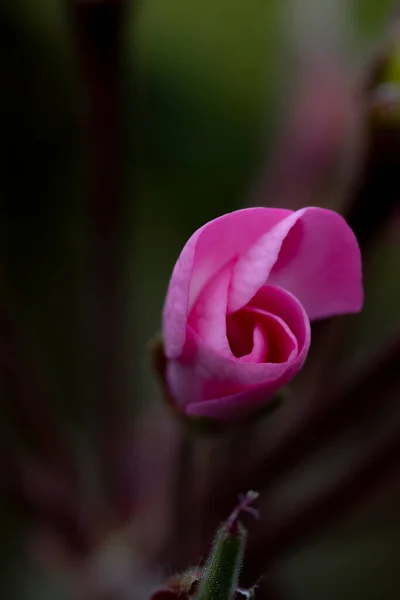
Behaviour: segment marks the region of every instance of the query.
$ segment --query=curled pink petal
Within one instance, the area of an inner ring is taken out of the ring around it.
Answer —
[[[195,232],[186,244],[180,255],[176,264],[170,281],[163,313],[163,329],[166,355],[171,358],[179,355],[185,342],[187,318],[189,312],[204,286],[222,267],[245,251],[262,235],[273,227],[281,220],[292,212],[287,210],[258,207],[236,211],[222,216],[208,223]]]
[[[258,239],[253,246],[240,256],[233,270],[228,303],[228,312],[234,312],[246,305],[261,286],[266,282],[283,288],[293,293],[302,303],[309,315],[310,319],[320,318],[342,313],[357,312],[361,309],[363,298],[361,278],[361,257],[358,245],[354,234],[343,218],[333,211],[313,207],[300,210],[288,216]]]
[[[286,323],[280,317],[262,310],[253,309],[248,311],[257,316],[256,326],[264,332],[264,336],[269,340],[267,346],[268,350],[265,355],[264,362],[281,363],[289,361],[293,356],[297,355],[298,349],[298,344],[296,338]]]
[[[204,287],[190,312],[188,319],[188,326],[192,328],[203,340],[212,345],[215,350],[229,356],[232,354],[227,337],[226,318],[227,298],[233,263],[231,261],[216,274],[210,280]]]
[[[206,403],[248,391],[262,385],[264,390],[264,402],[269,399],[268,390],[277,391],[275,383],[279,382],[279,387],[296,373],[305,361],[310,343],[310,329],[308,317],[303,308],[296,298],[284,290],[265,285],[259,296],[254,302],[263,304],[268,311],[270,307],[278,306],[280,315],[275,313],[273,317],[265,313],[261,316],[268,322],[266,332],[267,338],[266,346],[272,347],[277,344],[287,352],[283,358],[281,348],[279,357],[285,359],[280,362],[248,362],[234,356],[228,357],[208,346],[194,331],[189,328],[187,340],[182,356],[180,360],[169,360],[167,368],[167,381],[170,393],[178,404],[184,408],[196,402]],[[251,413],[252,407],[250,402],[249,407]]]
[[[362,309],[363,298],[361,256],[358,244],[354,234],[343,218],[335,212],[319,208],[306,208],[296,213],[299,217],[284,239],[278,258],[268,278],[268,283],[282,287],[296,296],[303,305],[311,320],[345,313],[358,312]]]

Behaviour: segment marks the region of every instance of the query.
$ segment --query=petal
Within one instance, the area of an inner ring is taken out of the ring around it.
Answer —
[[[264,362],[279,363],[290,361],[298,355],[298,346],[296,338],[286,323],[280,318],[272,314],[259,309],[249,309],[254,315],[258,317],[257,327],[261,328],[265,335],[268,341],[268,353],[265,358]]]
[[[222,216],[206,224],[192,235],[183,249],[173,271],[168,290],[163,313],[163,332],[166,355],[170,358],[179,357],[185,342],[187,317],[205,284],[224,266],[233,259],[247,251],[255,242],[258,238],[274,227],[280,221],[292,213],[287,210],[257,207],[236,211]]]
[[[265,331],[261,325],[257,323],[255,323],[253,331],[253,343],[251,352],[240,357],[242,362],[253,362],[260,363],[265,362],[267,356],[269,343],[268,342],[267,336]]]
[[[244,362],[250,362],[263,363],[267,361],[268,349],[268,341],[266,332],[260,324],[256,322],[255,315],[249,311],[243,310],[238,314],[232,315],[226,320],[227,334],[231,351],[234,356]]]
[[[170,360],[167,365],[167,381],[170,388],[171,394],[181,407],[195,401],[205,401],[239,392],[246,388],[279,378],[288,368],[288,363],[250,363],[234,357],[230,358],[219,353],[205,343],[192,329],[188,327],[188,335],[183,354],[179,360]]]
[[[287,325],[280,317],[257,308],[246,308],[227,317],[227,335],[233,354],[242,361],[262,363],[279,363],[286,362],[298,354],[298,346],[296,338]]]
[[[167,367],[167,380],[171,394],[180,407],[187,407],[193,403],[200,403],[204,404],[242,393],[249,389],[261,386],[264,390],[271,389],[272,393],[295,374],[303,364],[308,351],[310,340],[309,320],[304,310],[295,298],[290,294],[282,290],[266,286],[266,290],[262,292],[269,301],[271,306],[275,304],[281,306],[281,312],[286,315],[296,331],[292,330],[298,343],[298,351],[291,354],[287,361],[275,363],[270,362],[260,363],[247,362],[233,356],[229,358],[211,348],[189,326],[188,334],[184,350],[179,360],[169,360]]]
[[[361,253],[355,235],[342,217],[333,211],[317,208],[309,208],[301,211],[298,219],[289,232],[282,245],[279,257],[268,277],[268,284],[284,287],[299,299],[311,319],[323,318],[334,315],[361,311],[363,301]]]
[[[264,311],[275,315],[281,319],[287,326],[296,339],[298,346],[299,354],[307,352],[310,344],[311,336],[309,318],[303,307],[294,295],[281,288],[269,285],[263,285],[248,305],[250,309],[255,309]]]
[[[188,416],[211,419],[211,420],[224,422],[242,419],[252,415],[263,408],[267,406],[269,402],[277,391],[290,381],[295,374],[291,374],[287,372],[278,379],[272,382],[268,382],[232,395],[203,402],[197,402],[191,403],[186,407],[185,412]]]
[[[298,213],[292,213],[272,228],[257,239],[253,245],[249,247],[247,251],[241,254],[238,258],[233,269],[228,299],[228,314],[233,313],[246,306],[256,293],[260,287],[266,283],[271,270],[278,258],[283,241],[293,225],[297,218]]]
[[[267,403],[277,391],[289,382],[301,369],[307,357],[311,339],[310,326],[308,317],[303,308],[294,296],[282,289],[271,286],[263,286],[252,301],[251,305],[260,306],[279,314],[295,336],[299,347],[299,352],[294,360],[289,361],[289,366],[277,379],[253,386],[233,394],[211,400],[190,402],[184,410],[188,416],[207,418],[214,420],[225,421],[236,420],[250,416],[269,404]],[[256,309],[260,311],[264,309]]]
[[[211,347],[216,351],[228,356],[232,356],[232,352],[227,338],[226,319],[227,296],[230,281],[233,262],[230,262],[206,284],[192,309],[188,318],[188,325]]]
[[[255,316],[250,311],[243,309],[242,311],[226,316],[226,328],[227,336],[232,353],[235,357],[243,360],[247,357],[250,357],[253,353],[255,345],[260,346],[262,332],[256,328]],[[254,362],[265,362],[267,341],[264,342],[265,352],[262,360],[254,360]]]
[[[297,211],[281,221],[267,233],[258,239],[252,247],[238,259],[233,270],[228,302],[228,312],[233,312],[245,306],[264,283],[279,286],[289,291],[299,299],[311,319],[319,318],[349,312],[355,312],[361,309],[363,299],[360,251],[354,234],[341,216],[330,210],[311,207]]]

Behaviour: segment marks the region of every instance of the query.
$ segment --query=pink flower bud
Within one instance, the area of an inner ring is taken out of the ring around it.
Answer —
[[[281,209],[263,208],[250,208],[227,214],[208,223],[195,232],[185,245],[175,266],[168,289],[163,315],[163,336],[166,361],[165,376],[168,393],[179,410],[191,417],[201,417],[218,421],[229,421],[249,416],[264,408],[274,394],[297,374],[306,359],[310,343],[310,320],[361,310],[363,299],[360,251],[354,234],[341,216],[329,210],[310,207],[295,212]]]

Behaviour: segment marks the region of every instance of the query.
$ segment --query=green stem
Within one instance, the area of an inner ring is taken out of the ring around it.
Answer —
[[[236,523],[233,529],[227,523],[222,526],[218,532],[214,545],[203,575],[199,590],[195,598],[197,600],[233,600],[237,589],[239,576],[243,558],[247,534],[246,530],[240,523]]]

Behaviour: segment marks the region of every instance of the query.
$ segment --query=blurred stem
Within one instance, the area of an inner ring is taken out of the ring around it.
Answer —
[[[51,392],[47,374],[34,358],[35,346],[28,341],[17,320],[17,316],[12,309],[13,302],[6,303],[7,293],[6,285],[1,280],[0,325],[0,373],[4,388],[3,401],[5,410],[17,432],[32,454],[51,467],[60,470],[69,478],[73,476],[73,469],[71,456],[63,439],[61,425],[56,412],[57,407],[56,400]]]
[[[290,515],[285,514],[280,518],[274,517],[272,526],[260,536],[251,549],[249,563],[254,571],[251,575],[255,576],[261,565],[256,563],[261,559],[263,570],[265,565],[280,558],[286,552],[290,551],[298,541],[304,542],[304,536],[310,536],[328,521],[338,518],[381,488],[385,484],[397,479],[400,469],[400,439],[398,435],[383,444],[379,450],[366,457],[358,466],[313,501],[308,503]]]
[[[287,123],[278,137],[272,158],[268,162],[268,168],[264,167],[251,193],[250,202],[256,205],[264,205],[295,210],[315,203],[315,198],[324,193],[327,179],[337,165],[339,155],[348,136],[349,122],[348,116],[351,90],[349,82],[336,60],[327,54],[323,53],[316,58],[304,60],[299,66],[299,78],[292,94],[293,100],[287,113]]]
[[[362,250],[369,249],[387,223],[399,204],[400,192],[400,179],[398,175],[400,167],[400,98],[397,90],[399,83],[398,65],[400,48],[400,16],[397,8],[386,35],[385,46],[371,63],[365,77],[366,81],[362,93],[364,117],[366,132],[366,146],[361,167],[350,190],[350,197],[348,202],[347,219],[355,233]],[[396,90],[395,97],[390,100],[386,97],[389,87]]]
[[[124,299],[125,282],[122,271],[124,254],[123,239],[125,216],[121,180],[121,151],[119,85],[119,57],[121,28],[124,4],[123,0],[97,2],[80,0],[73,2],[78,59],[84,78],[87,107],[87,115],[83,122],[89,156],[89,202],[93,241],[93,260],[94,280],[93,285],[94,367],[95,378],[94,403],[100,417],[100,450],[108,481],[111,485],[114,505],[123,513],[130,512],[132,488],[125,454],[126,420],[126,382],[124,338],[123,334],[126,330]]]
[[[400,192],[400,180],[399,176],[400,164],[400,125],[396,123],[386,123],[382,122],[371,122],[367,123],[367,146],[365,152],[365,158],[360,172],[354,184],[349,204],[347,219],[356,236],[362,251],[370,248],[399,204]]]
[[[180,442],[178,447],[176,476],[174,485],[173,518],[173,558],[178,568],[185,566],[185,558],[186,552],[190,538],[190,527],[193,520],[197,517],[191,513],[191,496],[193,472],[193,440],[192,433],[186,425],[182,423],[180,435]]]
[[[2,475],[0,483],[0,492],[2,496],[13,508],[18,510],[23,519],[28,521],[29,526],[36,531],[50,532],[64,548],[71,560],[81,559],[86,556],[91,546],[91,527],[90,520],[81,505],[75,489],[66,478],[64,472],[49,468],[49,465],[37,462],[29,455],[23,452],[14,436],[3,423],[0,427],[0,471]]]
[[[219,504],[218,512],[222,513],[241,489],[250,488],[264,489],[278,479],[284,476],[313,453],[321,444],[325,444],[333,437],[339,434],[343,427],[347,427],[368,410],[382,410],[385,400],[389,401],[389,390],[398,383],[398,366],[400,359],[400,331],[396,331],[394,336],[385,347],[379,347],[376,353],[342,389],[334,389],[329,395],[326,391],[323,397],[316,397],[311,404],[314,408],[307,418],[302,420],[268,456],[262,456],[251,464],[238,465],[235,476],[229,483],[219,490],[219,497],[215,496],[214,501]]]
[[[43,527],[57,537],[73,558],[84,556],[89,547],[90,523],[81,507],[77,490],[76,471],[57,412],[56,399],[51,391],[47,374],[35,358],[34,346],[30,344],[19,326],[10,301],[7,307],[5,300],[8,292],[2,280],[2,300],[0,304],[0,372],[2,377],[4,410],[12,426],[7,426],[7,420],[3,418],[0,429],[0,469],[1,475],[0,492],[30,525]]]

